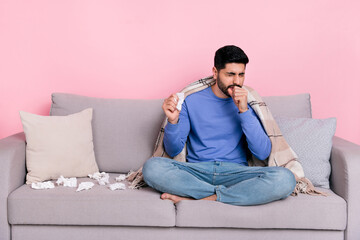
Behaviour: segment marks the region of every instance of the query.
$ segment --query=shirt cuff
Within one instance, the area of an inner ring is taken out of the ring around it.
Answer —
[[[177,123],[178,124],[173,124],[169,122],[167,122],[167,125],[165,127],[165,131],[168,133],[173,134],[178,132],[179,130],[179,124]]]
[[[258,120],[253,110],[249,107],[249,109],[245,112],[239,114],[239,118],[242,124],[247,123],[245,124],[252,123],[257,123],[258,121]]]

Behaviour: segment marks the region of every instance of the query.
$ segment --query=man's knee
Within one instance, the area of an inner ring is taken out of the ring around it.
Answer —
[[[161,177],[164,173],[164,166],[166,163],[167,159],[158,157],[152,157],[146,161],[143,167],[142,173],[143,173],[144,180],[147,184],[151,186],[152,184],[150,183],[156,182],[157,179],[161,178]]]
[[[144,180],[150,179],[157,167],[156,168],[157,162],[157,158],[153,157],[149,159],[148,159],[143,166],[142,172],[143,174]]]
[[[278,185],[279,193],[281,195],[285,197],[289,196],[294,190],[296,185],[296,180],[294,175],[289,169],[281,167],[279,167],[277,168],[276,177],[276,183],[274,184]]]

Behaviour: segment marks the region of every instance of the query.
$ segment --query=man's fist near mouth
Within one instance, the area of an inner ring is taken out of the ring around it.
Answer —
[[[235,104],[238,108],[240,113],[242,113],[248,110],[247,102],[247,98],[248,92],[246,89],[238,87],[239,86],[233,86],[235,87],[230,87],[228,90],[229,95],[231,96]]]

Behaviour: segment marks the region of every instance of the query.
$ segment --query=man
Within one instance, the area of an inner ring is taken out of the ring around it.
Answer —
[[[143,174],[145,182],[151,187],[163,193],[160,198],[170,200],[176,203],[182,200],[192,200],[197,199],[217,201],[235,205],[252,205],[263,204],[290,196],[296,185],[295,178],[291,171],[282,167],[249,167],[247,162],[248,150],[258,159],[265,160],[271,152],[271,143],[255,113],[247,102],[248,91],[242,88],[244,84],[246,65],[249,61],[247,55],[237,46],[225,46],[216,51],[213,70],[213,76],[217,82],[212,86],[188,96],[182,105],[182,111],[177,110],[176,106],[179,99],[175,93],[165,100],[162,107],[168,119],[164,135],[164,147],[169,156],[173,157],[180,153],[186,142],[187,150],[187,162],[179,162],[171,159],[160,157],[155,157],[148,160],[143,167]]]

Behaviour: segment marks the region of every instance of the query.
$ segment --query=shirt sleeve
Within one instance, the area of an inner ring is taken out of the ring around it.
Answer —
[[[177,124],[171,124],[169,121],[165,127],[164,138],[164,146],[165,150],[170,157],[173,157],[177,155],[181,152],[185,145],[190,129],[190,123],[188,115],[188,111],[186,106],[186,102],[184,102],[182,106],[182,109],[179,116],[179,120]]]
[[[271,142],[265,131],[262,126],[259,119],[253,109],[248,105],[248,111],[238,114],[241,122],[241,126],[244,134],[245,134],[249,149],[253,155],[257,158],[261,160],[265,160],[270,154],[271,150]]]

